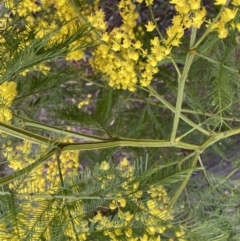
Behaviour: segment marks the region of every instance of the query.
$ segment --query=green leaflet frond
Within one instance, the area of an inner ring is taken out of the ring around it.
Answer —
[[[165,129],[163,125],[163,123],[159,122],[162,120],[160,119],[165,119],[160,117],[162,116],[160,115],[158,116],[155,112],[154,114],[154,110],[149,104],[147,107],[147,113],[149,118],[150,116],[151,121],[151,125],[154,129],[153,130],[156,134],[156,132],[159,133],[158,136],[158,138],[161,138],[159,134],[164,131],[162,130]]]
[[[117,235],[120,229],[124,234],[119,236],[119,240],[127,240],[126,233],[132,231],[134,235],[143,235],[143,231],[148,228],[143,220],[152,220],[154,222],[153,227],[157,228],[161,225],[167,225],[164,220],[165,214],[161,214],[163,218],[155,218],[154,213],[150,214],[146,213],[146,208],[153,210],[154,206],[150,206],[148,195],[149,187],[153,187],[152,183],[145,186],[143,190],[143,200],[140,199],[138,187],[141,175],[147,172],[148,167],[143,160],[138,160],[134,165],[135,175],[129,180],[127,175],[129,167],[127,163],[126,169],[119,170],[120,167],[112,166],[109,170],[104,170],[102,165],[96,164],[91,172],[87,169],[81,176],[69,177],[64,180],[64,187],[59,188],[46,191],[50,194],[39,194],[31,193],[32,189],[30,184],[22,195],[20,189],[16,189],[12,195],[6,194],[5,198],[12,197],[14,201],[11,203],[18,203],[18,207],[14,209],[17,218],[14,224],[11,224],[11,228],[14,228],[14,232],[23,240],[57,240],[61,238],[65,240],[69,237],[77,239],[78,236],[85,235],[91,230],[89,238],[95,236],[99,238],[106,236],[105,232],[116,232]],[[126,214],[126,218],[131,216],[131,230],[129,231],[129,226],[125,224],[126,220],[120,215],[124,215],[124,206],[122,211],[112,210],[108,206],[113,200],[117,200],[120,198],[126,199],[130,212]],[[105,208],[106,221],[115,223],[113,226],[100,228],[97,223],[91,224],[92,220],[98,212],[103,213]],[[157,170],[146,173],[147,177]],[[15,230],[16,226],[20,230]]]
[[[77,106],[73,105],[61,108],[55,108],[55,112],[56,116],[66,121],[71,123],[75,123],[83,127],[91,127],[91,129],[99,130],[105,132],[109,136],[110,134],[106,130],[111,128],[111,122],[115,123],[115,119],[119,117],[118,116],[117,109],[120,104],[120,91],[107,90],[109,91],[103,91],[102,96],[98,102],[95,110],[92,114],[88,114],[77,107]]]
[[[213,49],[211,48],[218,47],[215,45],[221,41],[217,36],[217,35],[218,34],[214,33],[208,36],[207,37],[203,44],[197,48],[198,52],[202,53],[203,54],[209,50]],[[209,64],[204,60],[202,61],[206,63],[204,64]],[[200,59],[198,58],[197,57],[195,61]],[[194,70],[198,70],[197,68]]]
[[[31,77],[31,75],[30,75],[28,80],[26,83],[26,76],[23,80],[19,78],[18,84],[18,88],[21,89],[21,94],[17,99],[16,97],[15,102],[21,99],[38,94],[41,94],[49,90],[52,91],[70,79],[73,79],[77,77],[77,74],[72,71],[68,69],[63,69],[56,72],[51,72],[47,74],[49,75],[43,75]]]
[[[238,169],[240,166],[240,153],[237,153],[233,158],[232,156],[230,160],[232,164],[232,167]]]
[[[140,175],[135,178],[136,181],[141,181],[147,182],[150,184],[157,184],[165,186],[171,186],[171,184],[179,182],[183,180],[188,174],[188,172],[192,170],[191,168],[187,168],[185,167],[182,171],[180,170],[177,162],[170,163],[169,161],[169,164],[158,164],[154,167],[152,167],[147,170]],[[199,168],[194,168],[195,171],[199,170]]]
[[[120,100],[121,95],[121,91],[111,90],[107,90],[109,91],[103,91],[102,96],[103,97],[100,97],[97,104],[96,109],[93,115],[93,116],[105,129],[108,125],[109,127],[109,125],[112,120],[113,122],[116,117],[116,107],[118,107],[118,105],[121,105]]]
[[[238,202],[239,196],[239,192],[236,187],[240,185],[239,180],[229,180],[219,176],[217,176],[207,172],[209,185],[201,178],[192,178],[186,187],[185,194],[180,199],[181,204],[176,206],[176,221],[187,228],[189,230],[188,237],[192,240],[200,240],[198,241],[207,240],[227,240],[235,237],[239,223],[239,218],[234,215],[230,215],[233,213],[239,212]]]
[[[33,66],[38,64],[52,59],[57,57],[61,57],[69,51],[66,47],[74,41],[80,38],[85,38],[88,30],[88,26],[86,25],[76,31],[73,35],[69,36],[69,35],[62,39],[61,39],[59,43],[51,43],[51,37],[58,32],[58,29],[40,39],[36,38],[35,40],[32,36],[31,45],[27,45],[20,49],[15,48],[15,53],[14,51],[13,56],[8,62],[7,60],[4,66],[3,66],[6,71],[4,73],[1,77],[0,81],[1,83],[12,78],[12,77]],[[25,40],[18,39],[19,42],[24,41],[23,43],[25,46]],[[84,45],[79,47],[85,48],[89,45]]]
[[[68,105],[67,107],[59,108],[55,108],[53,118],[54,116],[60,119],[65,121],[67,123],[73,123],[83,127],[91,127],[92,129],[104,131],[102,128],[101,124],[91,115],[85,112],[80,109],[75,105]]]
[[[212,84],[213,94],[212,92],[213,98],[213,105],[217,106],[216,107],[216,111],[222,112],[221,110],[230,105],[231,103],[233,86],[230,85],[231,78],[230,80],[229,75],[229,71],[228,71],[224,68],[220,67],[219,69],[216,69],[212,71],[211,78],[213,79]]]
[[[216,231],[216,223],[214,223],[211,221],[207,221],[207,222],[193,229],[193,233],[189,232],[189,236],[190,240],[203,241],[224,241],[229,239],[230,237],[230,235],[226,231],[226,227],[225,225],[221,225]]]
[[[190,113],[193,114],[198,122],[215,131],[218,131],[226,128],[229,129],[231,125],[224,117],[231,115],[235,110],[234,103],[239,94],[239,77],[237,72],[238,66],[236,59],[238,46],[236,44],[234,39],[231,39],[232,42],[221,41],[221,49],[216,43],[220,43],[219,38],[214,34],[206,38],[206,42],[197,49],[198,53],[202,54],[202,59],[197,55],[194,63],[189,73],[189,80],[186,84],[186,96],[185,100],[191,111]],[[209,113],[206,115],[203,113]]]
[[[228,115],[232,113],[233,109],[234,99],[239,96],[239,76],[237,72],[238,67],[236,61],[234,57],[237,47],[235,43],[226,43],[222,42],[222,48],[217,48],[216,52],[212,52],[211,58],[215,61],[218,61],[214,64],[215,65],[211,64],[211,71],[207,65],[206,68],[209,72],[209,74],[206,74],[207,80],[204,85],[209,85],[209,81],[211,81],[209,92],[204,99],[209,103],[209,108],[204,110],[210,112],[215,115],[208,119],[208,124],[212,121],[214,121],[213,126],[215,127],[223,125],[227,126],[229,129],[228,123],[223,120],[223,117]],[[228,70],[228,66],[232,68]]]
[[[61,202],[58,200],[37,200],[39,201],[30,200],[30,203],[26,202],[23,206],[23,207],[27,206],[26,207],[22,212],[26,219],[24,223],[24,227],[26,234],[26,240],[34,240],[34,239],[38,240],[42,238],[49,239],[49,234],[50,230],[49,229],[54,221],[58,217],[59,213],[59,209],[57,209],[61,207]],[[28,215],[24,214],[28,209]],[[35,211],[35,207],[33,206],[37,206],[37,211]],[[34,207],[32,210],[31,206]]]
[[[235,84],[233,80],[233,76],[236,75],[223,67],[219,67],[214,69],[211,74],[212,83],[211,88],[212,88],[212,92],[209,96],[209,97],[211,101],[211,105],[213,105],[213,113],[217,112],[220,118],[219,121],[220,126],[225,123],[224,122],[223,118],[227,113],[231,113],[231,106],[233,102],[233,98],[235,94],[236,89]]]
[[[134,164],[134,174],[129,181],[126,175],[121,174],[119,167],[110,164],[109,170],[104,170],[102,164],[97,163],[93,169],[86,169],[81,175],[77,176],[67,177],[64,181],[64,187],[58,187],[58,189],[52,189],[48,195],[43,194],[39,196],[30,193],[32,188],[29,188],[28,194],[19,196],[16,189],[12,197],[15,203],[19,203],[19,207],[14,209],[17,217],[16,223],[20,229],[27,233],[24,240],[39,240],[43,239],[57,240],[62,239],[67,240],[72,238],[76,239],[82,235],[88,235],[88,241],[92,238],[97,238],[97,240],[109,240],[105,233],[112,233],[118,237],[118,240],[128,240],[126,236],[129,231],[135,237],[143,236],[143,231],[149,232],[162,226],[165,235],[170,236],[179,230],[179,225],[170,221],[164,219],[164,213],[157,218],[154,213],[154,199],[149,197],[149,190],[154,187],[158,187],[182,181],[190,170],[188,162],[181,164],[182,172],[178,167],[178,162],[174,163],[170,162],[163,165],[158,165],[151,167],[145,164],[147,160],[137,160]],[[184,220],[183,210],[175,213],[179,220],[183,219],[180,223],[187,226],[190,231],[186,233],[186,237],[198,240],[214,240],[212,237],[227,238],[225,231],[220,232],[212,226],[210,232],[208,221],[204,222],[198,217],[195,218],[195,211],[188,218]],[[211,220],[215,220],[214,209],[212,213],[210,205],[216,205],[208,199],[217,194],[221,196],[223,192],[226,188],[232,188],[238,183],[229,182],[216,189],[210,189],[210,187],[201,194],[194,189],[194,193],[188,192],[189,203],[194,207],[205,210],[202,218],[210,216]],[[122,217],[124,213],[125,208],[118,209],[110,209],[110,204],[113,200],[117,200],[120,198],[126,199],[126,203],[131,225],[131,231]],[[102,217],[110,226],[100,228],[99,223],[91,221],[100,213],[107,215]],[[219,180],[209,174],[211,186],[215,186],[219,184]],[[233,207],[233,204],[237,204],[238,199],[236,198],[231,200],[227,208]],[[221,219],[218,227],[225,227],[227,222]],[[144,223],[144,220],[152,220],[153,223]],[[138,189],[139,184],[141,192],[141,198],[137,198],[140,193]],[[201,184],[198,180],[196,183],[201,189]],[[115,226],[110,225],[111,221],[115,223]],[[166,228],[170,223],[172,228]],[[21,239],[23,234],[19,233]],[[206,234],[202,231],[206,229]],[[220,208],[218,203],[217,210]],[[171,192],[176,191],[173,188]]]
[[[0,229],[0,237],[5,237],[10,239],[13,238],[19,238],[19,236],[15,233],[9,232],[10,229],[11,231],[13,227],[17,227],[16,224],[17,223],[16,214],[18,212],[18,208],[14,202],[14,200],[11,195],[1,195],[0,204],[0,214],[1,212],[0,219],[0,224],[1,222]],[[2,194],[3,188],[1,188],[1,194]]]

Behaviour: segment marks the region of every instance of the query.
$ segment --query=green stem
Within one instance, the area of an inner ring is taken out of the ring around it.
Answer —
[[[155,18],[153,13],[151,5],[149,5],[149,7],[151,18],[153,21],[156,27],[156,29],[164,45],[166,46],[165,40],[164,39],[159,29]]]
[[[194,58],[194,54],[190,52],[187,55],[184,67],[182,76],[181,77],[178,89],[177,99],[175,113],[171,135],[171,142],[174,143],[175,141],[177,131],[180,117],[181,112],[181,108],[184,94],[185,81],[186,81],[190,67]]]
[[[213,62],[212,63],[220,65],[225,68],[233,72],[238,73],[238,70],[230,67],[219,62],[200,53],[196,52],[195,51],[195,55],[203,58],[209,61],[209,62]]]
[[[183,190],[187,184],[192,174],[194,167],[195,167],[200,154],[200,152],[195,152],[195,155],[193,159],[192,165],[192,169],[190,170],[189,171],[187,176],[183,181],[173,197],[170,201],[168,205],[168,208],[169,210],[172,209],[177,200],[181,194]]]
[[[203,175],[204,175],[206,179],[209,186],[211,185],[211,183],[208,177],[206,170],[206,168],[205,168],[201,159],[201,157],[199,154],[198,160],[202,168]]]
[[[191,47],[194,49],[196,49],[200,44],[212,30],[212,26],[217,22],[221,15],[224,8],[224,6],[222,6],[218,14],[214,19],[213,22],[211,22],[208,26],[206,30],[203,34],[195,44],[195,45]]]
[[[201,146],[202,151],[204,149],[205,149],[218,141],[219,141],[226,138],[240,134],[240,128],[236,128],[228,131],[217,133],[215,133],[206,140]]]
[[[150,94],[152,94],[154,96],[161,102],[169,109],[174,113],[176,112],[176,110],[174,106],[173,106],[167,101],[163,98],[155,91],[153,87],[149,86],[148,87],[148,88],[150,92]],[[204,129],[198,125],[193,122],[185,116],[184,115],[180,113],[180,118],[188,124],[205,135],[209,136],[210,134],[210,132]]]
[[[71,131],[67,130],[63,130],[59,128],[55,127],[49,125],[34,121],[31,120],[31,121],[18,115],[14,114],[13,115],[14,117],[22,121],[24,126],[28,126],[37,128],[39,129],[48,131],[56,133],[61,135],[72,136],[70,137],[80,138],[85,140],[94,141],[99,141],[106,140],[106,138],[102,138],[97,136],[78,133]]]
[[[212,135],[205,141],[204,142],[201,146],[202,151],[203,150],[210,146],[219,140],[223,137],[223,133],[219,133],[217,134],[215,133]],[[221,134],[221,138],[219,138],[219,134]]]
[[[169,58],[171,61],[178,75],[178,83],[179,85],[179,81],[181,77],[181,73],[174,59],[170,57]]]
[[[239,167],[236,168],[229,173],[229,174],[225,176],[224,180],[227,180],[228,179],[238,171],[239,171]],[[222,183],[225,181],[221,182]]]
[[[189,45],[190,49],[193,47],[193,46],[195,42],[197,33],[197,28],[196,27],[192,27],[192,29],[190,39],[190,47]]]
[[[234,104],[234,103],[231,103],[231,104],[221,109],[221,111],[218,111],[218,112],[214,114],[204,113],[205,114],[198,113],[199,114],[207,116],[210,116],[212,118],[217,118],[218,114],[220,114],[222,111],[223,110]],[[192,129],[183,134],[179,137],[176,138],[177,141],[181,140],[184,137],[190,133],[195,129],[197,128],[192,128]],[[232,118],[222,117],[220,118],[224,120],[235,121],[240,121],[239,119]],[[198,112],[196,112],[189,110],[185,110],[185,112],[182,108],[182,112],[192,113],[196,114]],[[203,124],[208,121],[208,119],[207,119],[201,123],[201,125],[205,125]],[[238,99],[235,103],[237,103],[239,101]],[[211,135],[214,134],[212,131]],[[229,127],[228,125],[229,129],[232,129]]]
[[[177,142],[181,140],[183,138],[188,135],[195,130],[196,130],[196,127],[192,128],[191,129],[180,136],[178,137],[176,137],[175,141]],[[199,127],[201,125],[202,125],[202,123],[197,125]]]
[[[60,158],[61,152],[61,151],[59,148],[58,151],[56,153],[56,157],[58,169],[60,181],[62,187],[64,188],[64,182],[62,173],[61,162]]]
[[[201,150],[201,148],[197,145],[182,142],[174,143],[169,142],[171,141],[157,140],[137,139],[115,138],[114,139],[107,141],[98,142],[92,143],[58,143],[58,147],[63,151],[80,151],[100,149],[119,147],[121,146],[134,147],[148,148],[157,147],[170,147],[181,148],[191,150]]]
[[[57,163],[59,175],[60,181],[62,188],[64,188],[64,183],[62,171],[60,160],[61,151],[59,148],[56,154]],[[77,233],[77,230],[76,225],[73,220],[72,214],[69,208],[69,205],[65,205],[67,212],[69,216],[70,220],[71,223],[75,234]],[[66,200],[64,199],[61,201],[63,202]],[[76,240],[80,240],[78,238],[78,236]]]
[[[194,114],[198,114],[204,116],[212,117],[217,116],[215,115],[219,113],[213,114],[205,112],[206,113],[204,113],[200,111],[195,111],[188,109],[182,109],[182,112],[187,113]],[[223,120],[238,122],[240,122],[240,118],[230,117],[232,118],[228,117],[222,117]],[[230,106],[225,107],[227,108]]]
[[[1,191],[0,194],[0,196],[4,196],[11,195],[24,197],[28,198],[27,197],[47,199],[58,199],[75,200],[73,201],[80,200],[117,200],[122,198],[112,197],[108,197],[90,196],[82,196],[78,194],[66,195],[47,194],[27,193],[14,193]]]
[[[178,162],[179,169],[181,169],[181,167],[182,163],[189,159],[191,157],[195,155],[195,152],[193,152],[189,154],[182,159]]]
[[[184,108],[182,108],[181,112],[184,113],[188,113],[196,115],[197,114],[203,116],[213,117],[217,115],[220,111],[214,114],[206,112],[204,112],[196,110],[192,110]],[[162,104],[162,105],[152,101],[142,99],[132,98],[127,99],[130,101],[142,102],[146,103],[146,102],[152,105],[154,105],[158,106],[162,108],[166,108],[171,109],[166,106]],[[231,121],[236,122],[240,122],[240,118],[232,117],[222,117],[223,120]],[[228,107],[238,102],[240,101],[238,100],[223,108],[225,109],[230,108]],[[181,115],[180,118],[182,119]],[[199,123],[198,126],[200,125]],[[172,108],[174,108],[173,106]],[[196,129],[195,127],[194,129]]]
[[[22,129],[16,127],[12,125],[7,124],[2,122],[0,122],[0,132],[2,132],[7,134],[11,136],[14,136],[21,139],[29,141],[33,143],[40,144],[40,145],[42,144],[47,145],[56,143],[54,141],[50,139],[39,135]]]

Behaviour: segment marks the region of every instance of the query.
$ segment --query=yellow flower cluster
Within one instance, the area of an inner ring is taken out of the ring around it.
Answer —
[[[108,187],[110,181],[115,178],[115,174],[107,172],[110,170],[110,166],[108,162],[107,161],[103,161],[100,165],[100,170],[102,170],[102,174],[106,174],[104,175],[102,175],[98,177],[98,179],[100,183],[102,189],[106,188],[107,187]]]
[[[117,216],[117,218],[103,214],[99,209],[96,215],[90,218],[84,218],[73,227],[73,222],[68,222],[64,232],[75,241],[77,235],[79,240],[83,241],[88,239],[91,232],[90,227],[94,227],[94,229],[103,233],[107,240],[115,241],[120,240],[124,235],[128,240],[143,241],[160,241],[163,233],[172,227],[173,213],[173,209],[169,210],[167,208],[169,202],[169,198],[166,189],[160,185],[149,185],[147,191],[140,190],[139,182],[135,180],[135,168],[125,157],[114,169],[115,175],[111,173],[111,166],[107,161],[103,161],[99,167],[101,177],[97,179],[102,183],[101,188],[104,189],[111,183],[113,178],[117,178],[121,180],[120,190],[115,194],[108,193],[106,197],[114,195],[116,199],[112,200],[106,208],[115,212]],[[51,193],[59,188],[60,182],[58,175],[58,168],[54,157],[40,166],[32,172],[21,181],[15,181],[9,185],[9,188],[16,190],[20,193]],[[41,219],[48,219],[55,216],[65,205],[59,206],[57,201],[53,202],[48,208],[48,214],[40,213],[36,212],[36,205],[39,210],[46,208],[43,200],[29,197],[29,202],[22,202],[21,207],[22,211],[17,218],[22,222],[17,229],[13,228],[12,233],[20,233],[21,238],[25,236],[32,224],[30,220],[37,220],[41,214]],[[19,170],[34,162],[38,155],[36,152],[36,147],[27,141],[22,144],[17,146],[17,150],[13,152],[13,148],[6,148],[5,155],[9,160],[10,166],[13,170]],[[78,165],[78,158],[75,152],[65,152],[60,155],[62,172],[64,179],[67,175],[69,170],[76,170]],[[71,214],[72,220],[80,216],[84,217],[85,211],[81,200],[75,203],[76,212],[72,210]],[[188,241],[184,238],[185,232],[183,226],[179,228],[169,240]],[[145,228],[140,233],[136,234],[132,228],[132,223],[137,222]],[[38,231],[41,232],[41,227],[39,226],[32,235],[33,239],[38,239]],[[134,204],[137,210],[133,212],[128,209]],[[45,151],[47,147],[41,146],[40,154]],[[50,236],[50,230],[46,229],[45,234]],[[34,155],[33,160],[33,151],[35,148]],[[163,224],[159,225],[160,220]],[[69,139],[64,140],[71,141]]]
[[[37,198],[31,199],[31,196],[27,196],[32,193],[35,194],[48,194],[55,193],[56,189],[57,191],[61,185],[59,175],[59,170],[56,158],[58,157],[54,156],[48,160],[44,163],[40,165],[28,174],[23,180],[19,179],[15,180],[14,182],[9,184],[9,188],[19,193],[26,194],[25,200],[29,199],[29,202],[25,202],[21,205],[22,213],[19,213],[20,217],[16,217],[21,219],[22,226],[20,225],[16,231],[16,233],[20,232],[23,235],[20,237],[24,237],[29,228],[30,230],[35,223],[30,221],[37,219],[41,213],[36,212],[36,206]],[[12,170],[16,171],[21,170],[26,167],[33,163],[45,153],[47,149],[47,146],[37,146],[25,140],[21,145],[18,145],[14,150],[12,146],[5,147],[4,155],[9,161],[9,166]],[[60,154],[60,166],[63,178],[64,179],[70,176],[75,176],[77,175],[79,163],[78,159],[79,151],[67,151]],[[51,206],[49,212],[53,214],[57,212],[59,207]],[[70,138],[64,138],[63,142],[64,141],[73,142]],[[42,199],[37,208],[41,209],[40,205],[42,204],[45,209]],[[23,213],[28,216],[24,217],[23,218]],[[37,147],[39,149],[36,153]],[[77,210],[80,212],[80,208]]]
[[[86,3],[84,0],[79,1],[80,8],[76,6],[67,0],[42,0],[38,2],[30,0],[23,0],[15,6],[14,5],[14,0],[10,0],[10,5],[15,7],[14,8],[14,13],[18,13],[20,17],[25,19],[30,26],[35,28],[35,37],[40,39],[47,35],[51,33],[50,43],[53,44],[60,41],[67,35],[75,33],[78,29],[78,28],[85,24],[86,20],[82,16],[87,16],[98,9],[99,0],[94,0],[91,5]],[[92,42],[96,38],[93,33],[88,39],[84,39],[85,43],[82,43],[82,40],[77,40],[72,43],[67,47],[72,51],[66,55],[66,60],[75,60],[82,59],[84,55],[83,51],[79,48],[82,44],[86,44],[86,41]]]
[[[135,170],[133,165],[125,158],[120,161],[121,162],[117,165],[118,177],[123,180],[119,192],[115,194],[116,198],[110,202],[109,209],[117,213],[118,219],[114,218],[111,216],[105,216],[99,210],[94,217],[88,220],[95,226],[96,230],[101,231],[106,236],[106,240],[116,241],[121,239],[124,235],[128,240],[141,241],[161,241],[161,235],[168,229],[172,227],[171,221],[173,220],[173,209],[169,210],[167,208],[169,202],[169,198],[166,189],[160,185],[149,185],[147,192],[143,193],[139,186],[139,182],[135,181]],[[184,237],[185,233],[183,228],[179,226],[179,230],[176,231],[174,235],[174,240],[185,241]],[[135,234],[131,227],[134,222],[141,223],[143,227],[147,227],[139,234]],[[107,161],[103,161],[100,165],[100,170],[104,172],[108,173],[110,169],[110,165]],[[104,184],[101,188],[106,188],[110,183],[112,181],[104,176],[98,180]],[[136,207],[136,211],[133,212],[129,211],[128,206],[131,206],[132,201]],[[159,225],[160,220],[166,224],[163,225]],[[142,198],[144,194],[144,199]]]
[[[120,13],[123,19],[123,25],[119,28],[115,28],[110,34],[106,32],[102,33],[102,37],[103,43],[99,45],[96,49],[93,54],[93,58],[90,62],[94,70],[101,72],[108,80],[109,84],[111,87],[134,90],[134,86],[137,82],[137,75],[134,69],[135,64],[138,60],[141,46],[140,42],[134,45],[133,40],[135,37],[133,32],[133,28],[137,25],[135,21],[138,17],[138,14],[134,13],[135,5],[129,1],[124,1],[122,0],[119,4]],[[103,22],[104,22],[104,15],[101,15],[102,19],[100,21],[98,12],[89,21],[96,29],[99,22]],[[101,10],[98,11],[103,12]]]
[[[135,37],[134,29],[137,25],[138,13],[135,11],[136,7],[130,0],[121,0],[118,5],[119,11],[123,21],[123,24],[119,27],[113,29],[110,33],[102,31],[101,35],[102,43],[93,51],[93,58],[89,61],[95,71],[101,72],[108,81],[108,83],[111,87],[119,89],[127,89],[131,91],[135,90],[138,79],[142,86],[148,86],[153,78],[153,75],[159,71],[156,67],[157,63],[170,53],[170,49],[160,45],[160,42],[155,42],[152,50],[156,52],[149,53],[146,49],[142,48],[142,42]],[[100,15],[98,14],[91,16],[91,21],[89,21],[94,27],[99,29],[98,23],[104,21],[104,14],[101,15],[102,21],[99,20]],[[146,25],[147,31],[152,31],[155,26],[150,22]],[[159,49],[160,53],[156,57],[156,53]]]
[[[144,87],[149,85],[153,78],[154,74],[158,72],[157,63],[167,57],[170,53],[172,47],[180,45],[186,29],[192,27],[200,28],[204,22],[206,17],[206,10],[201,4],[201,0],[170,0],[170,4],[174,4],[177,13],[172,20],[172,25],[167,28],[166,33],[166,38],[159,39],[160,36],[150,40],[150,50],[144,49],[143,44],[137,37],[135,32],[139,15],[136,11],[136,7],[132,0],[121,0],[118,4],[118,8],[123,22],[121,26],[115,28],[110,32],[107,31],[107,25],[103,10],[99,9],[99,0],[95,1],[93,5],[86,5],[84,1],[79,1],[79,7],[70,3],[68,0],[55,0],[35,2],[31,0],[23,0],[20,4],[16,6],[14,11],[26,19],[28,23],[36,28],[36,38],[42,38],[53,30],[58,28],[59,24],[62,25],[51,37],[51,42],[53,43],[58,41],[68,34],[76,32],[77,28],[88,21],[93,31],[85,41],[85,43],[94,41],[99,44],[93,52],[93,57],[90,61],[92,68],[96,71],[102,73],[104,77],[108,82],[111,87],[119,89],[126,89],[134,91],[138,83]],[[229,28],[237,28],[240,32],[240,23],[234,21],[240,4],[238,0],[233,0],[230,7],[225,7],[219,20],[212,25],[212,30],[217,31],[219,38],[225,38],[228,34]],[[82,40],[77,40],[68,46],[71,51],[66,57],[66,60],[78,60],[83,58],[84,54],[83,50],[77,48],[82,44]],[[148,21],[146,25],[145,31],[151,32],[158,27],[152,21]],[[136,0],[137,3],[145,2],[147,6],[153,5],[154,0]],[[225,5],[227,0],[215,0],[214,5]],[[31,13],[42,13],[40,18]],[[14,0],[10,0],[11,5],[13,5]]]
[[[15,151],[12,146],[6,149],[5,148],[4,156],[8,159],[10,168],[15,171],[21,170],[26,167],[35,162],[35,159],[33,155],[33,144],[29,142],[25,141],[24,140],[23,144],[16,146],[16,147]],[[45,178],[43,174],[43,170],[45,169],[44,165],[42,164],[31,173],[29,175],[26,180],[22,182],[21,180],[16,180],[12,183],[9,184],[9,188],[12,189],[18,189],[19,194],[20,193],[43,193],[46,189],[47,188]],[[43,146],[41,151],[45,151]],[[38,158],[38,155],[35,157]]]
[[[63,25],[60,29],[59,33],[55,35],[55,41],[57,41],[62,38],[68,34],[72,34],[76,32],[77,28],[77,26],[81,26],[85,23],[79,18],[79,13],[84,14],[85,14],[85,10],[84,12],[85,6],[89,11],[90,7],[87,7],[84,1],[80,1],[80,2],[84,7],[80,10],[75,7],[67,0],[56,1],[54,0],[54,6],[56,9],[56,14],[57,18]],[[72,43],[68,46],[71,50],[71,52],[67,54],[66,59],[68,61],[74,59],[74,60],[78,60],[83,58],[84,54],[82,50],[77,48],[83,44],[81,40],[76,40],[76,41]],[[92,38],[89,38],[89,41],[92,41]],[[98,2],[97,0],[96,5]]]
[[[18,7],[17,11],[19,15],[19,16],[23,17],[21,16],[29,16],[29,19],[31,18],[30,16],[32,16],[32,13],[36,13],[40,11],[41,11],[41,9],[40,4],[34,1],[30,0],[24,0],[18,3]]]
[[[76,240],[81,241],[87,240],[88,236],[90,232],[89,223],[86,219],[83,219],[79,222],[75,222],[74,224],[74,220],[72,223],[71,221],[67,223],[67,226],[65,230],[65,235],[66,235],[71,239],[69,240],[78,241]],[[77,202],[79,203],[73,205],[78,207],[77,208],[76,212],[71,211],[72,218],[76,218],[78,220],[84,215],[86,211],[85,211],[81,202]]]
[[[89,105],[91,98],[91,94],[88,94],[87,97],[88,98],[78,103],[78,108],[80,109],[84,106],[85,106]]]
[[[171,26],[166,29],[166,39],[159,39],[157,36],[150,40],[151,47],[150,51],[143,49],[141,40],[137,39],[133,29],[136,27],[138,15],[135,11],[135,6],[130,0],[121,0],[118,6],[120,14],[123,20],[123,24],[119,27],[113,29],[111,33],[105,32],[106,26],[104,23],[104,13],[100,10],[94,15],[92,15],[89,21],[93,27],[100,31],[98,33],[101,37],[102,43],[93,51],[93,58],[89,61],[95,71],[101,72],[108,82],[111,87],[119,89],[127,89],[131,91],[134,91],[138,82],[143,86],[147,86],[150,84],[154,74],[158,72],[157,63],[167,57],[170,53],[172,47],[180,45],[186,29],[192,27],[200,28],[204,21],[207,13],[205,8],[201,6],[201,0],[182,0],[184,1],[171,0],[170,3],[174,4],[177,12],[177,14],[173,17]],[[221,19],[225,19],[225,22],[235,17],[235,13],[225,10]],[[147,31],[150,32],[156,28],[155,24],[150,20],[145,26]],[[147,5],[151,5],[153,1],[145,1]],[[233,4],[238,5],[237,0]]]
[[[40,64],[33,66],[30,70],[30,68],[25,70],[19,74],[24,76],[28,75],[26,74],[29,73],[31,71],[35,71],[40,72],[45,75],[47,75],[47,74],[50,70],[51,68],[44,63],[40,63]]]
[[[42,193],[51,192],[51,188],[57,187],[60,183],[58,167],[56,156],[54,156],[45,163],[41,165],[31,173],[29,175],[25,182],[21,182],[21,185],[16,181],[8,186],[11,188],[18,187],[20,193]],[[34,146],[33,144],[25,140],[22,145],[18,145],[16,148],[16,152],[13,151],[13,148],[6,149],[4,155],[8,158],[9,162],[9,167],[15,171],[20,170],[35,162],[34,161],[38,158],[46,151],[46,146],[39,146],[39,155],[33,154]],[[60,157],[62,174],[64,179],[70,172],[72,176],[77,174],[77,169],[79,165],[78,157],[79,153],[78,151],[67,151],[62,153],[61,153]],[[69,144],[74,141],[71,139],[67,138]],[[64,140],[66,141],[66,137]]]
[[[152,5],[154,1],[155,0],[145,0],[144,3],[145,2],[147,6]],[[144,2],[142,1],[144,0],[136,0],[136,2],[140,3]]]
[[[175,0],[171,0],[170,3],[174,4],[177,12],[177,14],[173,17],[172,22],[172,26],[171,26],[167,29],[167,33],[168,39],[167,37],[166,42],[169,46],[169,44],[173,46],[179,46],[180,43],[181,45],[181,39],[184,35],[185,28],[186,29],[192,27],[200,28],[200,27],[204,21],[206,14],[206,9],[203,7],[201,7],[201,1],[199,0],[185,0],[179,1]]]
[[[6,81],[0,85],[0,122],[9,123],[11,122],[12,118],[12,113],[10,109],[11,106],[13,101],[17,94],[17,90],[16,88],[17,86],[15,82],[11,81],[10,82]]]
[[[194,26],[192,27],[200,28],[204,21],[207,13],[205,8],[201,6],[201,0],[185,0],[179,1],[175,0],[171,0],[170,3],[175,4],[175,8],[178,14],[172,18],[173,25],[167,29],[168,38],[165,43],[175,46],[179,46],[181,37],[184,35],[184,29]],[[222,39],[227,37],[229,32],[230,27],[232,29],[237,28],[240,32],[240,22],[235,23],[235,18],[238,12],[238,8],[240,4],[239,0],[234,0],[230,3],[235,7],[228,7],[224,6],[224,8],[219,20],[211,26],[211,30],[217,31],[218,37]],[[214,5],[224,5],[228,2],[225,0],[215,0]],[[211,21],[208,21],[208,25],[211,24]]]
[[[224,7],[223,11],[219,20],[215,23],[213,25],[211,28],[212,30],[217,31],[218,35],[219,38],[223,39],[227,37],[229,32],[229,29],[233,29],[237,28],[239,32],[240,30],[240,22],[235,22],[235,18],[237,14],[238,10],[238,8],[235,8],[240,6],[240,2],[235,0],[230,3],[236,7]],[[214,2],[217,5],[222,5],[226,4],[226,1],[218,1],[220,0]]]

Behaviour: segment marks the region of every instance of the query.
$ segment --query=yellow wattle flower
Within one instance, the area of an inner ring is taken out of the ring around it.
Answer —
[[[230,3],[235,6],[240,6],[240,0],[234,0]]]
[[[225,5],[227,1],[228,0],[215,0],[214,6],[215,5]]]
[[[147,25],[145,25],[146,28],[148,32],[152,32],[155,28],[156,27],[154,23],[151,21],[149,21]]]
[[[10,110],[11,105],[13,101],[17,94],[16,86],[17,88],[17,86],[15,82],[11,81],[10,82],[6,81],[0,85],[0,121],[6,123],[10,123],[12,118],[12,113]]]
[[[10,110],[6,107],[2,107],[0,110],[0,121],[5,123],[9,123],[10,122],[12,118],[12,114]]]
[[[16,87],[17,87],[16,83],[12,81],[8,82],[9,81],[6,81],[0,85],[0,103],[9,107],[10,107],[14,98],[16,97],[17,93]]]

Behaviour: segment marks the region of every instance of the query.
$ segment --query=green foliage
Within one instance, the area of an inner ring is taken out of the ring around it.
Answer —
[[[239,240],[239,163],[238,139],[240,131],[239,92],[239,4],[235,1],[219,8],[208,4],[206,9],[193,1],[185,1],[184,10],[179,1],[173,1],[177,15],[170,19],[175,13],[167,3],[145,1],[144,5],[136,1],[120,1],[118,5],[112,5],[107,2],[83,1],[10,1],[0,4],[0,15],[5,27],[0,30],[0,155],[1,159],[0,198],[0,240],[52,240],[81,240],[184,241],[214,241]],[[161,26],[158,14],[162,8],[168,11]],[[214,5],[221,5],[218,0]]]

